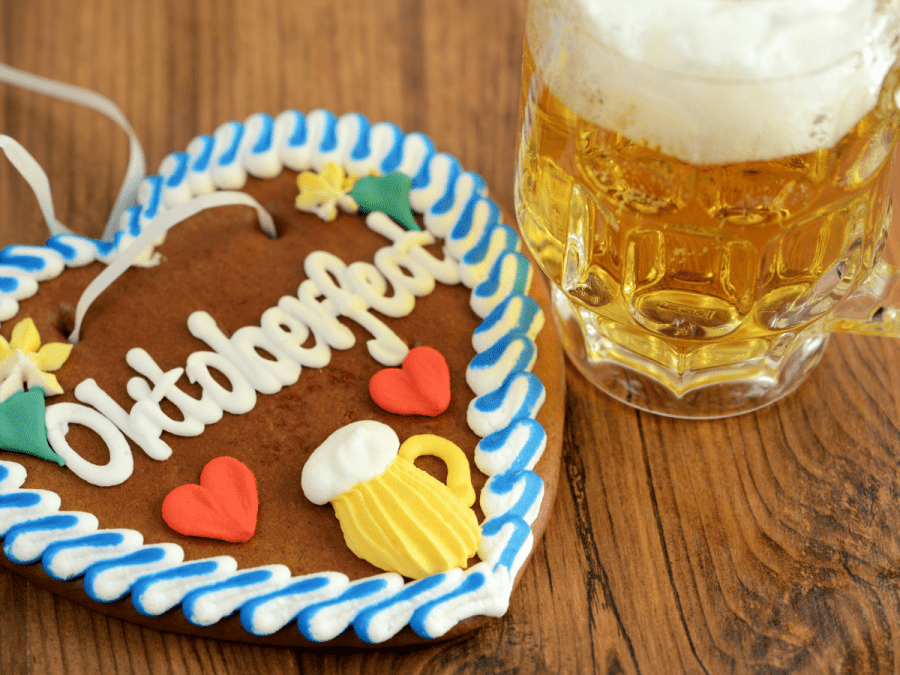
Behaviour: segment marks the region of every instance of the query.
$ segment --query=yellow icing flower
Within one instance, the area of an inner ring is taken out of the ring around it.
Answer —
[[[343,168],[336,163],[330,162],[324,166],[319,173],[308,171],[299,174],[297,178],[297,185],[300,192],[295,201],[295,206],[298,210],[314,213],[324,220],[329,222],[334,220],[337,214],[337,205],[347,212],[356,212],[357,208],[356,202],[348,194],[359,177],[345,174]]]
[[[0,335],[0,401],[4,401],[13,394],[26,388],[42,387],[48,395],[62,394],[63,390],[55,376],[50,373],[59,369],[70,355],[73,345],[65,343],[51,343],[41,346],[39,333],[32,319],[26,317],[14,327],[10,342]]]

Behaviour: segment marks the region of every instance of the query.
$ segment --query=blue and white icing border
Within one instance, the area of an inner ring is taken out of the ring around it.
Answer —
[[[51,491],[24,489],[25,469],[15,462],[0,461],[0,533],[7,558],[22,565],[40,560],[49,575],[60,580],[81,577],[89,598],[108,603],[128,595],[138,612],[155,617],[179,605],[189,622],[206,627],[236,612],[248,634],[269,636],[295,620],[300,632],[313,642],[334,639],[350,626],[366,643],[384,642],[408,624],[420,637],[438,638],[463,620],[478,615],[501,616],[507,609],[514,579],[533,548],[532,527],[544,495],[543,480],[532,470],[546,447],[546,431],[534,420],[545,398],[543,383],[530,372],[536,359],[535,339],[544,322],[543,313],[528,293],[534,272],[513,229],[500,222],[500,212],[479,175],[463,171],[455,157],[436,152],[429,138],[419,133],[404,134],[391,122],[372,124],[356,112],[338,117],[323,109],[305,115],[290,109],[274,118],[259,112],[243,122],[226,122],[210,136],[197,136],[186,149],[163,158],[158,175],[146,177],[138,192],[139,204],[125,211],[113,241],[103,242],[73,234],[53,235],[44,246],[13,245],[0,250],[0,322],[17,314],[20,301],[37,293],[39,282],[57,277],[66,268],[108,261],[130,244],[156,216],[207,192],[241,188],[249,175],[270,179],[286,168],[296,171],[318,170],[333,160],[355,175],[399,171],[413,178],[410,200],[431,235],[444,239],[445,257],[456,264],[435,277],[445,283],[461,282],[471,290],[470,307],[483,320],[471,338],[477,354],[467,369],[467,380],[476,396],[467,409],[469,425],[482,439],[475,451],[476,466],[489,477],[479,500],[484,514],[478,564],[407,582],[399,574],[387,573],[351,582],[345,575],[330,571],[294,577],[283,563],[242,570],[230,555],[185,562],[183,548],[171,543],[145,545],[141,534],[132,530],[102,530],[92,514],[60,511],[60,497]],[[369,218],[370,227],[378,231],[378,218]]]

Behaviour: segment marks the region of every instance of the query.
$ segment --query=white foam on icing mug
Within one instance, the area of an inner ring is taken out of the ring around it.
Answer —
[[[710,164],[778,158],[834,145],[875,105],[883,80],[896,57],[891,44],[900,32],[900,3],[896,0],[628,0],[537,0],[531,3],[527,37],[538,72],[554,93],[574,113],[634,140],[645,139],[663,152],[693,163]]]
[[[382,423],[371,421],[359,421],[342,427],[330,435],[313,453],[304,466],[301,478],[301,486],[306,497],[315,504],[323,505],[357,485],[382,475],[397,455],[400,445],[399,439],[393,429]]]

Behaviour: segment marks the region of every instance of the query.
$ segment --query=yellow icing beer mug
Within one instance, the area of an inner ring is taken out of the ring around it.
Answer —
[[[458,567],[465,567],[469,558],[475,555],[480,537],[480,528],[471,507],[475,500],[468,460],[460,448],[450,441],[434,435],[412,436],[401,445],[394,431],[386,425],[372,421],[359,421],[338,429],[315,450],[304,466],[301,482],[305,496],[316,505],[331,502],[348,546],[354,554],[381,569],[417,579]],[[443,460],[449,469],[446,485],[414,465],[415,459],[423,455],[434,455]]]
[[[793,391],[821,358],[830,333],[839,331],[898,336],[897,271],[890,263],[891,177],[898,123],[900,0],[530,0],[525,40],[516,195],[517,216],[523,236],[552,284],[554,317],[569,357],[596,386],[622,401],[648,411],[678,417],[723,417],[760,408]]]

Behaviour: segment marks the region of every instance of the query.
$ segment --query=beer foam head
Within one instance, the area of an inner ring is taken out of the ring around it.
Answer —
[[[397,455],[400,445],[399,438],[389,426],[375,421],[359,421],[345,426],[332,433],[312,454],[304,466],[301,477],[301,486],[307,499],[316,504],[323,505],[359,484],[381,476]]]
[[[898,34],[900,2],[872,0],[627,0],[534,0],[530,6],[528,39],[539,75],[563,104],[582,117],[635,140],[645,139],[662,151],[694,163],[720,163],[776,158],[832,146],[876,104],[882,82],[896,56],[892,42]]]

